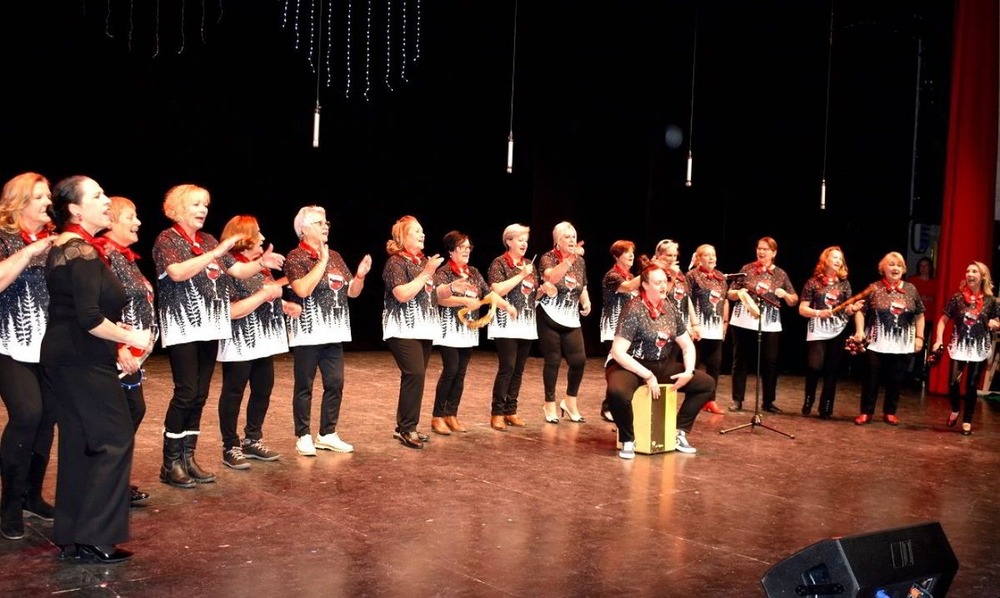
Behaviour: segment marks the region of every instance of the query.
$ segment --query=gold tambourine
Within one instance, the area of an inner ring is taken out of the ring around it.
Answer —
[[[465,307],[459,309],[457,314],[460,321],[468,327],[472,329],[479,329],[491,322],[495,315],[497,304],[495,295],[490,293],[480,301],[474,310],[488,303],[490,307],[489,311],[484,315],[477,319],[472,319],[467,316],[471,308]]]

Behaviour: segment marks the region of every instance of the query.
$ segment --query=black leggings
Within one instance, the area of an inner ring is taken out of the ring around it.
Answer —
[[[734,341],[732,388],[732,399],[737,402],[742,402],[745,396],[747,376],[749,372],[756,371],[758,358],[757,341],[758,331],[731,326],[730,331],[735,334]],[[762,406],[769,406],[775,403],[778,374],[779,340],[780,332],[761,332],[759,361],[762,392]]]
[[[495,338],[495,342],[498,360],[498,369],[493,387],[491,411],[491,415],[513,415],[517,413],[519,391],[521,386],[524,368],[530,355],[532,339]]]
[[[565,356],[568,366],[566,394],[571,397],[577,397],[584,373],[586,362],[586,357],[582,329],[563,326],[552,320],[545,311],[540,309],[537,314],[537,325],[540,349],[544,359],[543,378],[545,402],[555,402],[556,385],[562,360]]]
[[[959,412],[964,400],[963,423],[971,423],[978,398],[977,383],[985,365],[986,361],[974,362],[958,361],[952,360],[950,365],[949,386],[949,395],[952,412]]]
[[[190,431],[199,431],[202,412],[207,400],[218,351],[218,340],[198,341],[170,346],[168,352],[174,386],[174,391],[165,418],[165,431],[175,435]]]
[[[613,417],[618,429],[619,442],[635,441],[632,400],[633,393],[644,383],[638,376],[624,368],[615,361],[611,361],[606,368],[609,404]],[[677,392],[684,394],[684,398],[678,411],[676,423],[677,430],[691,431],[698,413],[714,394],[715,384],[709,375],[697,369],[691,380]],[[673,383],[669,376],[685,371],[683,366],[671,358],[658,361],[640,361],[640,363],[656,375],[658,382],[662,384]]]

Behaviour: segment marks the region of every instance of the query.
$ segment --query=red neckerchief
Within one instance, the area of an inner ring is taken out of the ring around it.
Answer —
[[[524,257],[521,257],[519,262],[515,263],[514,259],[510,252],[506,252],[504,255],[506,262],[510,268],[518,267],[523,266],[525,261]]]
[[[572,254],[563,254],[557,247],[552,250],[557,258],[558,262],[561,263],[571,255]]]
[[[643,290],[641,294],[642,301],[649,311],[650,316],[653,320],[657,319],[662,312],[664,301],[661,299],[655,306],[649,301],[647,293]]]
[[[975,305],[975,312],[981,312],[984,300],[984,296],[982,292],[974,293],[967,287],[963,289],[963,297],[966,303],[970,306]]]
[[[614,270],[620,273],[626,281],[631,280],[633,276],[630,271],[623,268],[617,263],[614,266]]]
[[[776,265],[772,264],[765,267],[759,260],[754,263],[755,274],[762,275],[766,273],[773,273]]]
[[[201,246],[200,241],[200,233],[196,231],[193,239],[186,233],[179,223],[177,223],[172,227],[190,246],[191,251],[194,255],[199,256],[204,254],[204,250]]]
[[[254,261],[244,255],[242,251],[238,252],[233,252],[231,253],[236,261],[243,263],[249,263]],[[271,279],[272,277],[270,270],[262,265],[261,266],[261,272],[267,279]]]
[[[421,260],[424,258],[424,254],[419,251],[415,254],[413,254],[404,249],[399,251],[399,255],[410,261],[415,265],[419,265]]]
[[[672,268],[664,269],[670,279],[671,278],[675,284],[678,283],[686,284],[686,279],[682,273]]]
[[[828,276],[824,274],[819,274],[817,277],[821,284],[825,286],[831,286],[837,283],[838,279],[836,275]]]
[[[119,244],[107,236],[103,236],[95,240],[96,242],[101,244],[102,250],[106,252],[108,246],[117,251],[131,263],[140,258],[139,255],[133,251],[128,247]]]
[[[721,274],[718,270],[708,270],[701,266],[699,266],[698,269],[706,278],[711,279],[717,279],[715,280],[725,281],[725,276]]]
[[[903,280],[896,284],[893,284],[884,278],[883,277],[882,282],[887,293],[890,294],[896,292],[903,294]]]
[[[458,276],[469,277],[470,275],[469,267],[467,264],[463,266],[458,264],[453,260],[449,259],[449,265],[453,273]]]
[[[102,261],[106,264],[111,265],[106,255],[105,248],[105,244],[86,231],[79,224],[69,224],[65,226],[64,231],[77,234],[85,241],[94,247]]]
[[[31,233],[20,228],[20,235],[26,246],[36,241],[50,236],[51,232],[48,228],[44,228],[35,233]]]
[[[304,241],[301,241],[298,247],[306,251],[309,256],[313,259],[319,259],[319,255],[318,251]]]

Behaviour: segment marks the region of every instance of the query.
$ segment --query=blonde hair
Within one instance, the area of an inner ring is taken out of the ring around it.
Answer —
[[[0,199],[0,229],[10,233],[16,233],[20,231],[20,221],[21,213],[31,200],[35,185],[40,182],[49,187],[49,181],[42,175],[32,172],[25,172],[12,178],[4,185]],[[52,224],[47,224],[45,228],[52,228]]]
[[[180,184],[169,189],[165,195],[163,206],[163,211],[168,218],[176,222],[183,219],[185,210],[195,201],[200,198],[204,198],[207,206],[210,204],[210,193],[205,189],[193,184]]]
[[[569,221],[564,221],[555,225],[552,232],[553,242],[554,246],[558,246],[559,239],[570,231],[576,232],[575,228]]]
[[[508,247],[507,243],[511,240],[516,238],[523,234],[530,234],[530,228],[522,224],[517,223],[507,226],[504,230],[502,236],[502,244],[506,250]]]
[[[300,209],[293,222],[293,226],[296,236],[301,239],[303,236],[303,229],[306,224],[305,219],[311,214],[319,214],[326,220],[326,213],[325,208],[317,205],[309,205]]]
[[[981,289],[984,296],[992,297],[994,294],[994,284],[988,267],[983,262],[977,261],[972,261],[967,265],[975,265],[979,271],[982,277]],[[959,286],[960,290],[964,290],[968,288],[967,282],[963,276]]]
[[[700,258],[710,249],[715,250],[714,246],[710,244],[703,244],[698,246],[696,250],[692,255],[688,270],[691,270],[695,268],[695,266],[700,266]]]
[[[906,274],[906,262],[902,255],[898,252],[893,251],[888,253],[879,261],[878,268],[879,273],[884,276],[885,274],[885,270],[890,260],[898,261],[902,267],[902,273]]]

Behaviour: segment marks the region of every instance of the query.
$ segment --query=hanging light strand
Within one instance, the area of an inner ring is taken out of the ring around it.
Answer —
[[[826,101],[824,127],[823,156],[821,181],[820,202],[820,210],[826,210],[826,197],[827,185],[826,178],[829,126],[830,98],[832,63],[833,36],[834,30],[834,10],[833,6],[834,0],[831,0],[831,6],[829,32],[828,45],[828,60],[826,84]]]
[[[320,114],[321,110],[320,99],[321,71],[322,63],[317,59],[315,68],[316,76],[316,92],[313,125],[313,132],[312,145],[315,149],[319,147],[320,127]],[[322,53],[323,25],[323,4],[324,0],[318,0],[319,7],[318,24],[317,57]]]
[[[513,129],[514,97],[514,92],[516,73],[517,24],[518,10],[518,0],[515,0],[513,25],[512,54],[511,79],[509,115],[509,131],[507,143],[507,152],[506,173],[512,173],[513,169],[513,152],[514,148]]]
[[[693,44],[692,54],[691,85],[690,114],[689,118],[688,141],[689,146],[686,164],[686,172],[685,187],[691,187],[693,183],[693,132],[695,101],[695,85],[697,46],[698,22],[698,8],[696,2],[695,9]]]
[[[393,91],[391,83],[391,69],[392,29],[392,0],[387,0],[386,7],[386,47],[385,86],[390,92]]]

